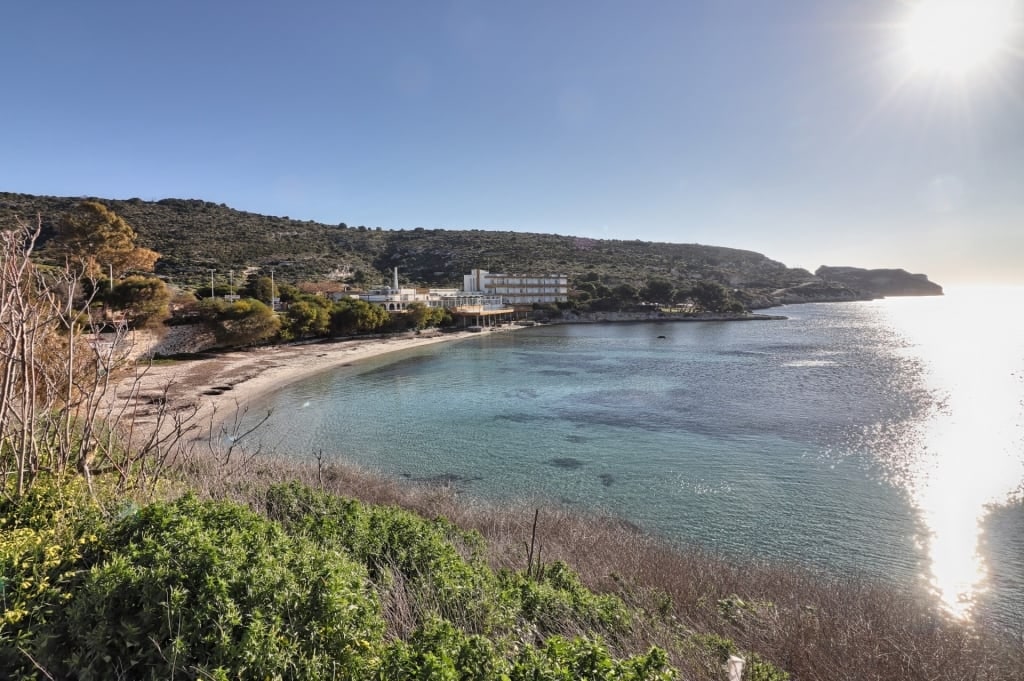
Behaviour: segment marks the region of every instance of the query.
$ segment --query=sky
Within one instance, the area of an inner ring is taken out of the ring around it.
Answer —
[[[253,212],[328,223],[399,228],[503,229],[605,238],[719,245],[755,250],[795,267],[827,265],[902,267],[944,283],[1024,281],[1024,0],[786,0],[480,1],[459,0],[347,2],[342,0],[129,2],[60,0],[11,0],[0,24],[0,191],[125,199],[198,198]],[[917,4],[1000,5],[996,29],[956,18],[949,33],[922,39]]]

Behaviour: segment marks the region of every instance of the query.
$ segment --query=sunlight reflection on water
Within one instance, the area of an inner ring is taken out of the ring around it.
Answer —
[[[794,562],[836,573],[867,574],[906,589],[928,588],[950,612],[1019,629],[1024,605],[1024,503],[1011,504],[1024,483],[1024,321],[1011,315],[1023,291],[955,291],[944,297],[796,306],[783,310],[790,320],[776,324],[564,325],[489,336],[374,360],[278,391],[265,406],[276,412],[264,448],[300,453],[319,450],[387,474],[417,480],[456,480],[461,493],[499,500],[546,499],[618,515],[669,541],[705,546],[737,556]]]
[[[930,582],[946,607],[955,616],[966,617],[987,586],[987,566],[978,553],[984,521],[993,508],[1019,499],[1024,475],[1024,320],[1012,311],[1024,290],[1005,288],[959,289],[925,305],[920,301],[888,300],[878,309],[906,343],[899,352],[920,361],[922,382],[931,395],[933,404],[927,417],[908,433],[903,448],[904,465],[894,476],[907,488],[929,532],[926,549],[929,560]]]

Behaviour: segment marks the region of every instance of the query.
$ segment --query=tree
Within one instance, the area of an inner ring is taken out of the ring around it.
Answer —
[[[732,300],[728,289],[719,283],[710,281],[699,281],[692,285],[686,295],[699,311],[719,312],[732,311],[743,311],[742,305]]]
[[[271,303],[272,294],[276,293],[276,284],[270,277],[259,275],[251,275],[242,290],[242,294],[258,300],[268,305]]]
[[[297,338],[326,335],[329,331],[331,318],[329,309],[317,299],[311,296],[307,296],[302,299],[291,303],[288,309],[286,317],[287,321],[287,329],[292,337]]]
[[[84,261],[86,276],[100,276],[112,270],[115,279],[128,271],[151,272],[159,255],[154,251],[136,245],[136,233],[122,218],[102,204],[95,201],[83,201],[61,217],[57,225],[57,233],[48,248],[51,254],[66,261]]]
[[[382,328],[389,320],[388,313],[383,307],[357,299],[347,298],[335,303],[331,311],[330,320],[331,334],[339,336],[370,332]]]
[[[275,284],[275,291],[278,298],[284,303],[288,303],[302,299],[303,295],[299,288],[291,284],[279,282]]]
[[[247,298],[233,303],[227,303],[221,300],[213,299],[203,300],[199,306],[201,318],[207,323],[220,343],[228,345],[244,345],[253,344],[271,338],[277,334],[280,328],[280,321],[277,315],[266,305],[255,299]]]
[[[639,293],[635,287],[629,284],[624,283],[615,287],[612,292],[613,297],[623,306],[628,306],[633,305],[638,301]]]
[[[673,300],[675,293],[674,287],[670,281],[662,279],[649,279],[639,294],[646,301],[652,303],[665,305],[670,304]]]
[[[112,293],[106,297],[113,308],[123,310],[134,325],[145,325],[161,321],[169,315],[170,291],[163,281],[154,277],[130,276],[118,282]]]
[[[430,327],[441,325],[449,315],[445,309],[441,308],[432,308],[419,301],[414,301],[408,305],[405,311],[394,315],[400,322],[404,321],[404,327],[419,330]]]

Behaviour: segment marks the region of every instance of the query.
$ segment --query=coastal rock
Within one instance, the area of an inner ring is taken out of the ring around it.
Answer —
[[[901,269],[870,269],[842,266],[820,266],[814,274],[825,282],[841,284],[873,297],[900,296],[924,296],[943,295],[943,290],[941,286],[929,280],[925,274],[913,274]]]
[[[773,291],[769,297],[774,305],[831,302],[842,302],[868,300],[878,297],[869,293],[852,288],[842,283],[829,281],[816,280]]]

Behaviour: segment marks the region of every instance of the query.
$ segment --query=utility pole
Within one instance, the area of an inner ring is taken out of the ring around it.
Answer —
[[[276,301],[277,301],[275,290],[274,269],[270,268],[272,286],[271,289],[271,307],[273,311],[277,309]]]
[[[215,270],[210,268],[210,280],[211,300],[215,299],[214,282],[214,276]]]
[[[113,282],[112,263],[108,263],[109,279],[109,291],[113,293]]]

